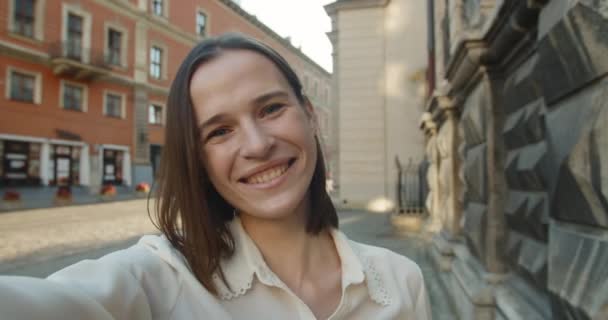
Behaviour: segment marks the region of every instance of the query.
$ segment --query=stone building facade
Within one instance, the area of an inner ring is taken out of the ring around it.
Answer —
[[[330,105],[331,75],[290,43],[230,0],[7,0],[0,2],[0,148],[0,187],[72,185],[87,187],[94,193],[104,184],[133,185],[140,182],[152,182],[164,141],[165,103],[171,82],[183,58],[195,44],[206,37],[234,31],[250,35],[267,43],[282,54],[298,72],[317,111],[324,147],[330,150],[332,109]]]
[[[420,161],[424,154],[424,139],[418,132],[418,122],[423,111],[426,34],[424,30],[426,23],[425,8],[426,3],[422,1],[400,0],[338,0],[324,7],[332,20],[332,31],[328,34],[333,46],[334,83],[332,104],[338,107],[334,125],[338,130],[334,145],[338,146],[336,176],[339,187],[337,198],[344,207],[362,207],[374,210],[385,210],[394,206],[396,185],[398,181],[396,158],[405,165],[409,160]]]
[[[541,0],[519,1],[477,0],[428,0],[433,19],[431,31],[434,51],[435,90],[426,107],[427,111],[421,126],[427,136],[427,153],[431,167],[429,177],[430,194],[426,205],[439,228],[433,240],[432,256],[439,270],[439,276],[463,319],[608,319],[608,96],[608,4],[601,0]]]

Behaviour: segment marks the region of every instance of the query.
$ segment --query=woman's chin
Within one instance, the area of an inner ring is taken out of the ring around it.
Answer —
[[[290,218],[294,218],[298,215],[297,204],[286,203],[282,205],[278,203],[274,202],[275,203],[270,202],[267,206],[258,206],[254,208],[251,208],[245,212],[241,212],[241,219],[266,220],[273,221],[289,220]]]

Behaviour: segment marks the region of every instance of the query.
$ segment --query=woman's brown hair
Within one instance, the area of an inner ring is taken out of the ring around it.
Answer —
[[[165,141],[156,188],[155,223],[175,248],[183,254],[196,278],[213,294],[218,293],[211,277],[216,271],[226,283],[220,264],[220,260],[231,256],[234,251],[234,241],[227,224],[234,218],[234,209],[216,190],[209,180],[199,156],[201,146],[189,89],[192,75],[200,65],[220,55],[226,50],[250,50],[262,55],[271,61],[285,77],[301,105],[310,103],[302,91],[302,85],[293,69],[275,50],[256,40],[239,34],[231,33],[203,41],[193,48],[182,63],[172,84],[167,103]],[[307,219],[306,231],[312,234],[317,234],[326,228],[338,226],[338,216],[325,188],[326,173],[322,151],[317,137],[315,137],[318,153],[315,168],[310,186],[311,211]]]

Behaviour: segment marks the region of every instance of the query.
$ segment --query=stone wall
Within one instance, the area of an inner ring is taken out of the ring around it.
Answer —
[[[461,319],[608,319],[608,121],[608,5],[602,0],[503,1],[441,0],[435,15],[436,38],[446,50],[437,53],[437,90],[426,107],[431,119],[422,125],[428,135],[436,131],[425,128],[429,123],[437,127],[437,139],[427,139],[437,146],[441,155],[441,140],[457,140],[456,152],[448,153],[438,161],[440,199],[430,199],[441,219],[441,229],[434,238],[433,256],[441,272],[440,276],[460,310]],[[452,130],[451,116],[460,130]]]

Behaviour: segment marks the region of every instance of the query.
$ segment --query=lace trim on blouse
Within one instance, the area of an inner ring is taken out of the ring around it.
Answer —
[[[362,248],[358,245],[349,241],[350,246],[362,265],[370,298],[375,302],[383,306],[389,306],[391,303],[391,298],[383,280],[382,276],[378,271],[372,259],[361,252]],[[244,269],[239,275],[229,278],[227,273],[227,280],[232,290],[226,287],[218,274],[214,274],[212,278],[218,289],[219,297],[223,300],[231,300],[243,295],[253,287],[254,276],[258,271],[252,270],[246,273]],[[269,279],[259,279],[263,282],[271,282],[273,285],[275,281],[269,281]],[[264,275],[257,275],[259,277]]]

